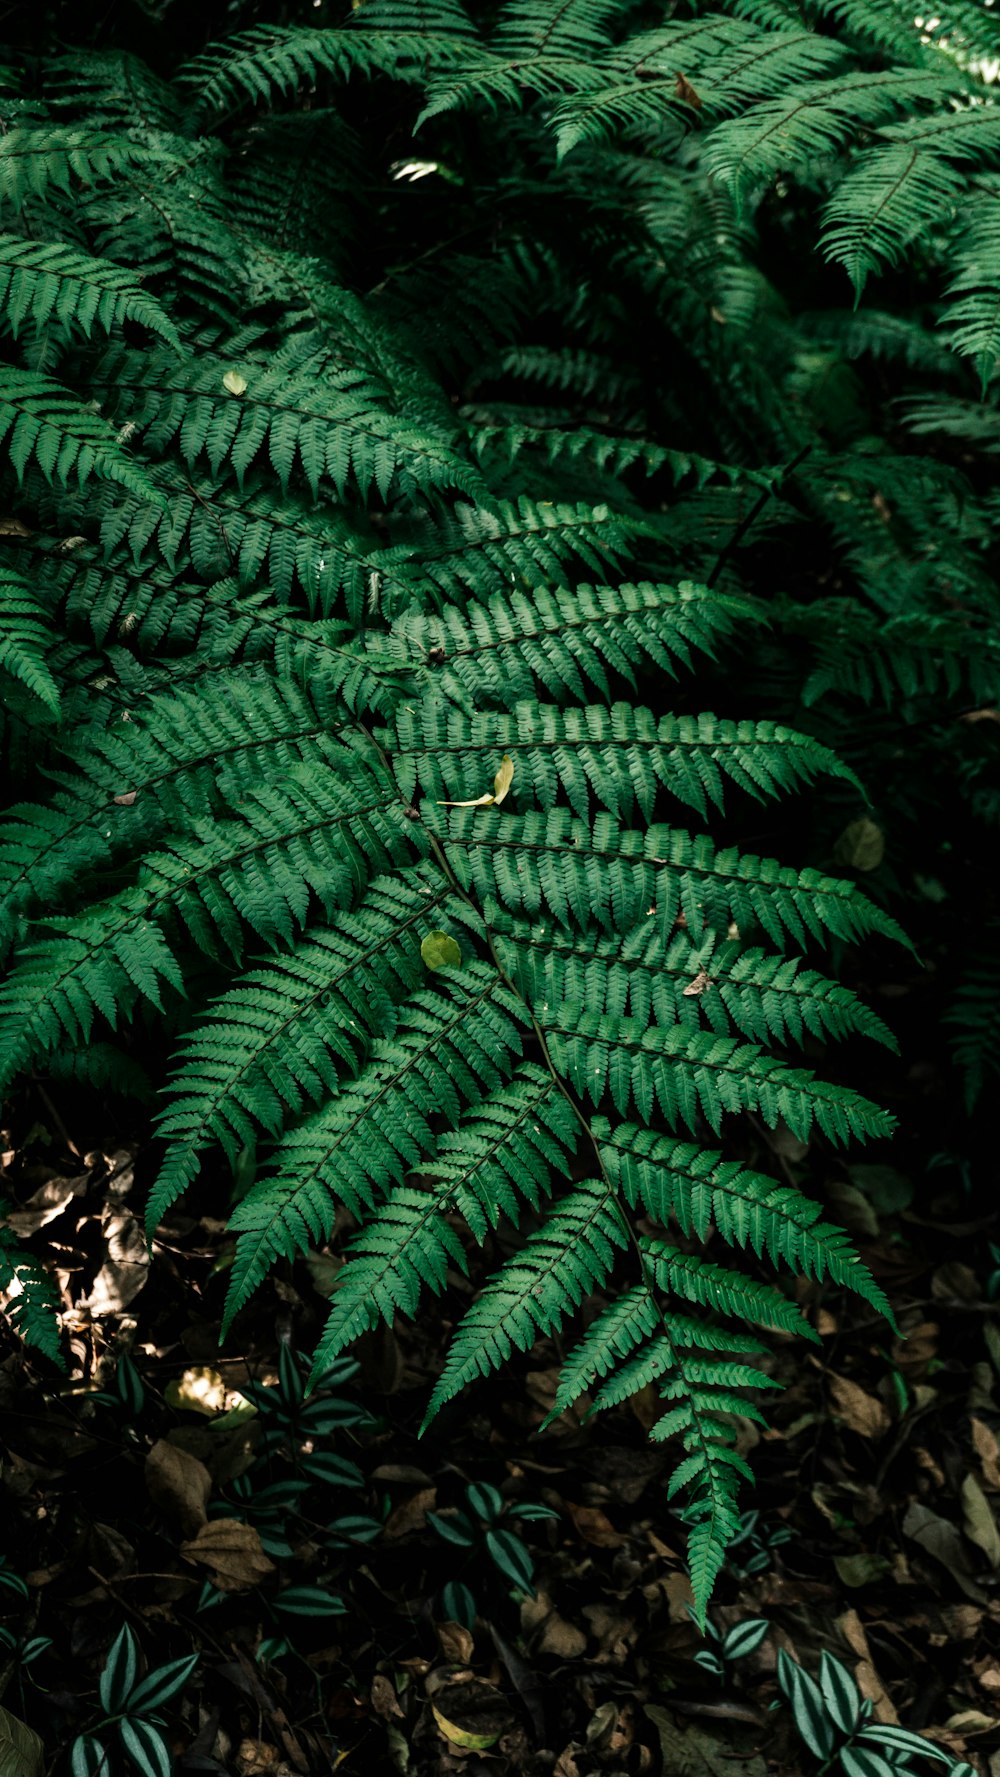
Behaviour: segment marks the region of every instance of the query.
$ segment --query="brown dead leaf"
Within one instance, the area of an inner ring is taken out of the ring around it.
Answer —
[[[474,1654],[474,1637],[469,1629],[452,1621],[435,1625],[436,1632],[443,1656],[449,1663],[465,1666],[470,1665]]]
[[[119,1313],[131,1303],[145,1285],[149,1274],[150,1254],[142,1228],[134,1215],[127,1209],[109,1205],[102,1218],[102,1229],[105,1246],[105,1260],[95,1279],[89,1295],[83,1304],[95,1318]]]
[[[976,1302],[980,1295],[979,1280],[971,1267],[958,1260],[950,1260],[936,1269],[931,1278],[931,1294],[936,1300],[947,1301],[956,1299],[968,1303]]]
[[[675,76],[675,92],[677,99],[699,111],[702,107],[702,100],[700,96],[691,84],[681,72],[677,72]]]
[[[1000,1533],[993,1512],[976,1476],[970,1473],[964,1477],[961,1488],[964,1530],[969,1539],[981,1549],[994,1570],[1000,1567]]]
[[[292,1768],[281,1756],[277,1749],[258,1740],[246,1739],[240,1743],[235,1756],[235,1769],[238,1777],[294,1777]]]
[[[972,1416],[971,1425],[973,1444],[979,1458],[983,1485],[989,1491],[1000,1490],[1000,1444],[995,1434],[985,1422]]]
[[[376,1674],[373,1679],[370,1694],[372,1708],[381,1719],[403,1718],[404,1714],[391,1681],[385,1674]]]
[[[245,1590],[257,1584],[275,1570],[273,1564],[264,1553],[257,1530],[237,1519],[227,1518],[207,1521],[194,1538],[181,1545],[180,1552],[185,1559],[208,1568],[215,1585],[222,1591]]]
[[[145,1462],[146,1487],[153,1502],[174,1523],[182,1535],[191,1538],[207,1520],[207,1504],[213,1482],[209,1471],[198,1458],[162,1438],[150,1449]]]
[[[167,1441],[198,1460],[208,1471],[216,1485],[224,1485],[244,1474],[253,1462],[258,1428],[255,1417],[240,1418],[227,1424],[228,1416],[221,1416],[213,1421],[176,1427],[167,1434]]]
[[[911,1501],[902,1524],[903,1534],[912,1540],[926,1553],[948,1570],[966,1597],[979,1604],[987,1602],[985,1595],[972,1573],[961,1534],[956,1525],[941,1517],[919,1502]]]
[[[452,1746],[472,1750],[488,1750],[513,1724],[514,1718],[511,1709],[499,1689],[484,1679],[471,1676],[446,1683],[436,1690],[431,1705],[433,1716],[440,1733]]]
[[[837,1618],[837,1626],[851,1651],[857,1656],[858,1662],[854,1670],[856,1681],[863,1696],[871,1700],[873,1707],[873,1716],[876,1721],[898,1725],[899,1718],[893,1703],[876,1671],[866,1633],[856,1610],[850,1609]]]
[[[164,1390],[164,1398],[167,1404],[180,1410],[209,1415],[222,1414],[227,1404],[227,1393],[225,1380],[217,1369],[207,1365],[197,1365],[186,1369],[181,1376],[168,1382]]]
[[[585,1542],[598,1547],[617,1548],[622,1546],[628,1539],[617,1530],[600,1508],[577,1504],[566,1499],[565,1506],[578,1533]]]
[[[577,1659],[583,1654],[587,1643],[586,1633],[577,1626],[563,1619],[555,1608],[549,1595],[542,1590],[533,1597],[524,1597],[521,1606],[521,1628],[526,1637],[533,1637],[531,1644],[533,1652],[544,1652],[565,1660]]]
[[[883,1437],[891,1427],[891,1418],[886,1408],[878,1399],[866,1393],[859,1385],[848,1379],[831,1374],[829,1378],[830,1390],[835,1411],[851,1430],[866,1438],[875,1439]]]
[[[942,1624],[952,1642],[959,1641],[974,1640],[978,1633],[983,1620],[983,1611],[975,1606],[968,1604],[943,1605],[940,1613]]]
[[[59,1216],[72,1200],[86,1191],[93,1177],[90,1170],[71,1178],[56,1175],[46,1180],[20,1208],[14,1209],[5,1214],[4,1223],[21,1237],[31,1235]]]
[[[427,1512],[433,1509],[436,1501],[436,1487],[431,1486],[419,1490],[394,1508],[384,1525],[383,1536],[389,1540],[396,1540],[425,1528]]]
[[[634,1620],[621,1614],[608,1604],[601,1602],[596,1604],[584,1606],[582,1612],[590,1624],[592,1634],[599,1647],[598,1659],[603,1663],[623,1664],[638,1635],[638,1627]]]

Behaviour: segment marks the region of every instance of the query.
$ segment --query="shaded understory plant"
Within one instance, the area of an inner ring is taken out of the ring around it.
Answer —
[[[673,1442],[699,1613],[740,1522],[736,1416],[759,1417],[769,1332],[816,1337],[779,1274],[833,1281],[884,1313],[884,1294],[792,1167],[774,1176],[770,1141],[827,1147],[890,1136],[893,1120],[857,1089],[853,1044],[894,1040],[858,985],[860,943],[882,957],[938,903],[926,872],[889,857],[876,799],[900,787],[900,723],[918,735],[922,769],[899,797],[902,831],[918,833],[941,782],[962,847],[996,818],[989,723],[926,722],[926,699],[974,709],[994,688],[992,493],[980,473],[995,437],[997,125],[976,8],[958,3],[920,30],[889,0],[735,0],[646,12],[603,0],[363,0],[345,20],[293,3],[268,22],[234,5],[217,41],[146,18],[139,43],[108,41],[86,7],[9,65],[0,93],[3,535],[0,539],[0,647],[7,763],[18,788],[0,842],[0,1088],[155,1089],[161,1162],[147,1205],[151,1238],[181,1198],[233,1180],[227,1329],[275,1271],[349,1227],[310,1386],[378,1322],[417,1313],[483,1250],[495,1271],[457,1323],[427,1415],[596,1302],[564,1357],[552,1412],[609,1408],[652,1386],[662,1402],[651,1436]],[[55,1350],[41,1287],[5,1239],[3,1273],[20,1331]],[[239,1499],[272,1536],[303,1474]],[[287,1371],[275,1436],[327,1410]],[[988,1077],[992,1000],[972,990],[984,1032],[969,1078]],[[918,293],[899,295],[890,273],[906,260]]]

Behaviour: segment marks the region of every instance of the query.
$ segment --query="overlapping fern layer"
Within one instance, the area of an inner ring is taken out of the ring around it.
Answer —
[[[1000,337],[1000,116],[979,65],[996,47],[993,15],[963,0],[922,33],[894,0],[747,0],[634,9],[615,0],[425,0],[363,0],[344,21],[291,5],[178,62],[168,16],[150,63],[105,43],[10,60],[0,140],[0,419],[6,483],[0,559],[0,665],[8,762],[24,788],[2,834],[0,1085],[51,1072],[113,1086],[174,1032],[157,1125],[163,1158],[148,1210],[152,1230],[217,1150],[256,1180],[234,1209],[230,1320],[280,1263],[329,1238],[341,1207],[357,1220],[317,1359],[323,1365],[381,1317],[414,1313],[504,1218],[525,1236],[460,1321],[431,1408],[573,1318],[592,1296],[610,1303],[570,1343],[554,1411],[588,1394],[599,1410],[655,1383],[665,1405],[652,1436],[675,1441],[701,1609],[736,1521],[736,1415],[757,1415],[762,1328],[810,1334],[786,1287],[762,1279],[759,1260],[883,1299],[845,1239],[794,1184],[740,1158],[739,1119],[835,1145],[888,1133],[891,1121],[854,1089],[823,1077],[827,1046],[852,1035],[892,1041],[873,1011],[836,978],[846,948],[896,921],[823,856],[823,836],[866,816],[858,710],[994,696],[988,497],[913,438],[943,428],[966,456],[995,448]],[[808,787],[818,818],[772,857],[768,804]],[[875,278],[912,257],[928,306],[875,305]],[[910,403],[878,432],[878,377]],[[30,1279],[20,1294],[20,1327],[46,1338]]]

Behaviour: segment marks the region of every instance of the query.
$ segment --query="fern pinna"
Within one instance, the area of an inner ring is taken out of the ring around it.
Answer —
[[[841,1038],[893,1039],[839,975],[851,945],[902,935],[889,911],[831,865],[832,835],[867,809],[855,705],[994,683],[984,628],[988,499],[915,439],[937,424],[990,440],[1000,257],[992,218],[1000,129],[981,71],[986,15],[964,0],[922,31],[890,0],[733,0],[651,13],[607,0],[362,0],[344,22],[293,4],[207,45],[144,26],[150,63],[97,39],[6,59],[0,161],[5,513],[0,541],[0,655],[7,757],[22,786],[2,837],[2,1087],[48,1074],[123,1087],[168,1037],[174,1060],[156,1076],[161,1166],[149,1200],[150,1233],[216,1155],[256,1179],[235,1205],[227,1326],[278,1265],[329,1239],[342,1209],[355,1224],[316,1358],[321,1367],[380,1319],[417,1312],[503,1221],[524,1235],[460,1320],[429,1410],[575,1318],[553,1412],[588,1396],[597,1411],[655,1384],[664,1404],[652,1436],[673,1440],[701,1612],[737,1520],[737,1417],[757,1415],[765,1329],[814,1336],[769,1264],[885,1300],[843,1236],[789,1177],[771,1177],[737,1119],[823,1145],[887,1136],[892,1120],[854,1089],[824,1077],[824,1053]],[[938,333],[894,298],[853,312],[843,267],[864,299],[926,229],[919,268],[940,308]],[[808,195],[793,211],[807,295],[784,288],[771,199],[779,179]],[[37,1280],[27,1279],[17,1324],[52,1349]],[[792,796],[797,840],[769,849],[774,804]],[[905,402],[882,433],[870,365]],[[951,407],[920,402],[926,372],[955,389]]]

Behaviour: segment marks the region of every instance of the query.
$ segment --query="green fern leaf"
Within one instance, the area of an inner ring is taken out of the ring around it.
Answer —
[[[60,712],[60,687],[48,664],[51,645],[51,614],[45,601],[18,575],[0,566],[0,670],[21,683],[56,718]]]

